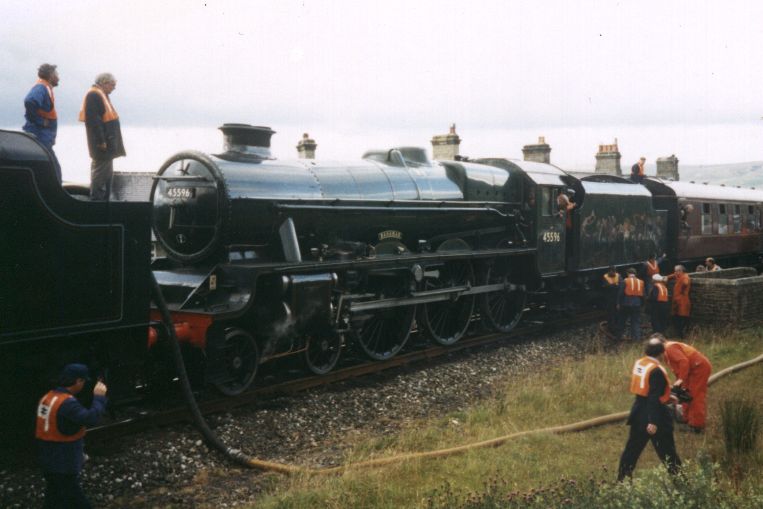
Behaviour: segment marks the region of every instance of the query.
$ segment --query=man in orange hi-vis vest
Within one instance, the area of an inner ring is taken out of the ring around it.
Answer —
[[[651,319],[652,331],[656,333],[663,333],[667,330],[671,307],[669,299],[669,292],[665,282],[666,278],[656,274],[652,276],[653,284],[647,296],[649,308],[649,312]]]
[[[636,396],[627,423],[630,427],[629,437],[621,457],[618,470],[618,481],[623,480],[626,476],[630,477],[647,442],[651,441],[659,457],[671,474],[677,473],[681,465],[681,461],[676,451],[673,433],[673,423],[671,415],[666,405],[671,400],[670,385],[667,374],[661,363],[665,349],[663,343],[657,338],[651,338],[645,343],[644,356],[635,362],[631,373],[630,392]]]
[[[665,360],[676,377],[674,386],[686,388],[692,398],[690,402],[682,403],[684,417],[690,429],[698,434],[705,430],[706,419],[706,398],[708,386],[708,381],[712,371],[712,366],[709,360],[694,347],[681,342],[671,341],[666,340],[660,333],[655,336],[665,345]]]
[[[85,96],[78,120],[85,122],[89,152],[92,160],[91,165],[91,183],[90,196],[91,200],[108,200],[110,196],[113,171],[113,159],[126,155],[122,138],[119,117],[111,102],[110,95],[116,87],[117,81],[111,73],[101,73],[96,78],[95,83]]]
[[[640,319],[641,311],[644,295],[644,282],[636,277],[636,270],[632,268],[627,270],[627,277],[620,283],[620,287],[618,295],[618,308],[622,314],[622,318],[620,324],[624,330],[627,321],[630,321],[630,339],[634,341],[641,341],[641,336]]]
[[[65,366],[59,378],[58,387],[50,391],[41,398],[37,410],[35,435],[39,445],[39,459],[46,481],[45,508],[87,508],[91,507],[79,484],[79,478],[84,462],[84,444],[85,426],[94,426],[105,410],[107,387],[101,381],[97,382],[93,390],[93,403],[89,409],[82,406],[75,396],[83,389],[89,378],[88,367],[82,364],[70,364]]]

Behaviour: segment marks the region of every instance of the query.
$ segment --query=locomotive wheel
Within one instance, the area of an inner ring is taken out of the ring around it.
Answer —
[[[421,326],[436,343],[447,346],[456,343],[467,331],[474,308],[475,295],[459,296],[446,301],[442,301],[425,304],[421,307]],[[429,290],[474,284],[475,280],[472,264],[468,261],[449,261],[438,269],[439,277],[425,279],[425,289]],[[463,241],[455,239],[445,242],[437,251],[447,251],[468,250],[469,246]]]
[[[305,362],[309,370],[316,375],[323,375],[331,371],[336,365],[340,356],[342,345],[342,336],[334,332],[327,332],[325,333],[308,337],[306,341]]]
[[[356,334],[356,340],[366,355],[375,360],[386,360],[397,354],[405,345],[410,335],[416,313],[416,306],[401,306],[376,311],[369,317],[364,320]],[[400,288],[396,288],[394,283],[399,284],[400,280],[396,278],[386,284],[387,289],[378,293],[379,298],[389,298],[402,296],[404,292]]]
[[[221,360],[225,370],[225,374],[214,380],[213,384],[223,395],[234,396],[240,394],[250,387],[255,378],[259,362],[259,350],[255,340],[249,333],[242,329],[233,326],[225,331],[224,343],[220,349]]]
[[[484,325],[496,331],[505,333],[510,331],[517,325],[521,318],[526,302],[526,293],[523,289],[518,288],[514,289],[488,293],[480,295],[479,302],[480,311]],[[486,267],[484,274],[484,284],[492,284],[507,283],[509,279],[509,273],[507,263],[502,260]]]
[[[355,329],[355,339],[366,355],[375,360],[386,360],[397,354],[407,344],[416,315],[416,306],[403,306],[373,311],[360,322],[360,326]],[[407,287],[410,281],[404,278],[391,276],[376,276],[369,280],[367,291],[375,293],[380,299],[406,296],[408,292]],[[375,247],[376,256],[400,256],[407,252],[406,246],[398,240],[390,239],[379,242]]]

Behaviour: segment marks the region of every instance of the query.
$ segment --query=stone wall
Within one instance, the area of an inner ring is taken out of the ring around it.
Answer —
[[[763,275],[759,276],[754,268],[743,267],[710,272],[690,273],[692,285],[690,295],[692,305],[691,318],[693,323],[698,324],[726,325],[737,326],[741,324],[759,320],[763,315]]]

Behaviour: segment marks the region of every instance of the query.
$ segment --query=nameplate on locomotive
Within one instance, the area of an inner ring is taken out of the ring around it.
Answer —
[[[378,236],[379,241],[390,239],[402,240],[402,232],[395,230],[387,230],[379,233]]]

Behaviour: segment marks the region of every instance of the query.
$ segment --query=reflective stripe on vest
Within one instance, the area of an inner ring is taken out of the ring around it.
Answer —
[[[42,118],[49,120],[57,120],[57,114],[55,108],[55,101],[54,96],[53,89],[47,81],[40,79],[35,84],[41,84],[46,88],[51,104],[51,111],[45,111],[41,109],[37,109],[37,114]]]
[[[634,277],[627,277],[625,280],[625,288],[624,292],[626,296],[635,297],[643,297],[644,284],[642,280]]]
[[[649,378],[653,369],[660,369],[665,377],[666,382],[664,392],[659,399],[661,403],[667,403],[670,398],[670,386],[666,370],[660,364],[657,360],[649,357],[643,357],[635,362],[633,367],[630,388],[630,392],[638,396],[647,397],[649,393]]]
[[[101,97],[104,105],[104,113],[102,117],[103,122],[113,121],[119,119],[118,115],[105,92],[97,87],[92,87],[88,92],[83,100],[82,108],[79,114],[79,121],[84,122],[86,121],[86,113],[85,113],[87,98],[88,94],[95,92]]]
[[[37,412],[35,437],[41,440],[53,442],[73,442],[82,438],[85,434],[85,429],[83,425],[74,435],[66,435],[60,432],[57,425],[57,414],[62,404],[68,399],[73,397],[71,394],[54,391],[50,391],[39,401]]]
[[[655,283],[655,288],[657,288],[658,292],[657,298],[657,302],[669,302],[669,296],[667,287],[662,283]]]
[[[607,284],[612,285],[618,285],[619,283],[620,278],[619,274],[615,274],[614,276],[609,276],[609,275],[605,273],[603,277]]]
[[[646,272],[650,279],[654,274],[659,274],[659,267],[656,261],[653,263],[649,261],[646,262],[647,268]]]

